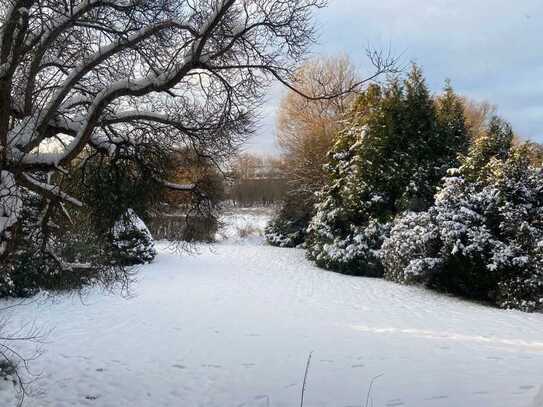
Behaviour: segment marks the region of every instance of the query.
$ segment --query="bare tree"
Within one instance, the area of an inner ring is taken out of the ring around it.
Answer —
[[[260,155],[244,152],[234,157],[230,164],[230,171],[228,175],[228,179],[227,198],[233,205],[242,207],[265,206],[272,206],[280,203],[284,197],[285,189],[285,182],[283,172],[283,161],[273,156]]]
[[[21,190],[30,190],[44,197],[51,206],[66,203],[81,207],[80,200],[65,193],[59,180],[70,174],[81,155],[96,152],[113,155],[122,148],[124,154],[137,154],[139,144],[152,143],[165,150],[188,146],[199,154],[218,159],[230,153],[253,131],[253,113],[258,106],[267,84],[275,78],[300,94],[315,100],[334,98],[337,94],[307,94],[295,86],[293,71],[314,39],[311,18],[312,10],[325,5],[325,0],[1,0],[0,31],[0,257],[12,251],[13,234],[23,205]],[[376,75],[388,69],[392,61],[375,53]],[[193,184],[177,184],[159,179],[165,186],[179,190],[192,190]],[[38,172],[50,174],[45,180],[34,176]],[[351,91],[360,84],[354,83],[349,89],[342,89],[340,93]],[[54,141],[57,148],[53,151],[47,144]]]
[[[481,136],[484,133],[491,118],[497,114],[497,107],[485,101],[479,102],[470,99],[466,97],[461,97],[464,109],[464,114],[466,121],[466,125],[470,133],[470,137],[474,140]]]
[[[354,85],[359,83],[355,69],[347,57],[343,56],[334,58],[316,59],[305,63],[296,73],[296,77],[301,89],[307,94],[330,94],[341,95],[335,98],[313,100],[302,96],[299,92],[291,91],[282,99],[279,109],[277,124],[277,139],[282,152],[284,163],[285,174],[291,189],[297,196],[297,200],[310,198],[314,192],[318,190],[324,181],[323,165],[327,162],[327,153],[330,149],[336,132],[341,125],[341,119],[354,99],[354,93],[350,91]]]

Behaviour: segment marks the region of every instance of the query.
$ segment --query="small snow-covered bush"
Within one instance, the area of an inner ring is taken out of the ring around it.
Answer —
[[[491,160],[486,167],[488,174],[484,179],[466,179],[460,172],[446,178],[442,189],[436,196],[435,204],[427,211],[418,214],[408,213],[396,219],[393,224],[390,236],[383,244],[381,255],[385,269],[385,278],[404,283],[422,283],[432,288],[457,294],[473,299],[489,301],[503,308],[513,308],[529,311],[543,309],[543,175],[541,170],[530,166],[526,155],[522,148],[512,150],[510,157],[503,161]]]
[[[298,225],[293,221],[280,218],[275,218],[269,223],[265,229],[265,236],[268,243],[274,246],[283,247],[296,247],[303,244],[306,235],[304,225]]]
[[[239,238],[244,239],[254,236],[261,236],[262,234],[262,230],[256,226],[254,225],[247,224],[245,225],[236,227]]]
[[[440,247],[439,232],[430,211],[418,213],[409,212],[397,218],[392,225],[389,238],[384,241],[380,254],[385,270],[384,275],[387,279],[403,283],[407,283],[423,281],[431,274],[436,273],[441,265],[441,260],[437,254]]]
[[[113,247],[113,260],[119,264],[126,265],[131,265],[149,263],[153,261],[156,255],[153,239],[149,230],[145,224],[131,208],[115,224],[112,231],[113,239],[112,243]]]
[[[297,247],[305,243],[307,228],[313,214],[314,194],[306,194],[302,197],[297,194],[291,193],[286,196],[280,211],[270,222],[265,229],[265,236],[268,243],[274,246],[285,247]]]
[[[310,234],[310,242],[307,246],[307,254],[310,259],[314,260],[317,265],[324,268],[334,270],[342,273],[375,277],[382,277],[383,270],[379,254],[381,246],[389,231],[389,224],[384,224],[372,219],[365,226],[350,225],[347,233],[332,229],[334,212],[318,211],[313,219],[308,230]]]

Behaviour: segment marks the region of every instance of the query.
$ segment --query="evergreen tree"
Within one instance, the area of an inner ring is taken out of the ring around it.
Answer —
[[[318,195],[319,202],[316,206],[316,213],[309,226],[306,244],[308,257],[316,261],[319,266],[343,272],[377,276],[381,274],[380,263],[374,251],[379,247],[386,232],[380,219],[387,220],[389,216],[391,203],[388,197],[371,187],[380,180],[380,176],[386,166],[386,154],[380,154],[391,143],[379,142],[395,134],[388,131],[394,122],[394,115],[399,112],[397,108],[398,96],[401,92],[399,85],[386,89],[387,94],[383,96],[383,89],[375,85],[370,87],[355,103],[344,131],[339,134],[333,148],[329,154],[330,161],[326,167],[328,175],[327,184]],[[389,126],[382,125],[388,120]],[[368,131],[371,127],[375,132]]]
[[[450,81],[447,80],[442,95],[436,99],[436,109],[439,132],[436,142],[439,153],[436,158],[441,160],[436,162],[436,166],[438,170],[437,176],[442,176],[444,170],[455,167],[458,163],[458,155],[465,155],[470,145],[469,135],[469,131],[464,113],[464,103],[462,99],[456,95],[451,85]]]
[[[497,116],[493,116],[485,130],[472,144],[467,155],[461,158],[461,170],[464,176],[469,180],[474,181],[487,179],[496,160],[501,161],[505,160],[508,156],[513,143],[514,135],[512,128],[509,124]]]
[[[151,263],[157,255],[154,245],[153,239],[149,230],[145,224],[132,209],[128,209],[124,215],[115,223],[111,232],[113,260],[116,264],[125,265],[129,266],[138,264]]]
[[[373,86],[357,101],[343,131],[339,135],[330,155],[328,184],[321,192],[316,214],[309,227],[308,256],[321,266],[347,273],[380,276],[383,271],[378,252],[391,222],[397,214],[405,210],[420,211],[426,209],[432,205],[436,187],[449,166],[457,164],[457,155],[465,151],[468,140],[468,133],[465,126],[460,101],[448,85],[442,97],[436,101],[431,96],[419,67],[414,66],[409,75],[401,84],[397,79],[392,81],[382,88]]]

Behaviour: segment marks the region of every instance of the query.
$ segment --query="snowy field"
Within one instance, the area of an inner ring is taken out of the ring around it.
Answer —
[[[499,310],[380,280],[350,277],[319,270],[307,261],[302,250],[273,248],[264,244],[260,234],[267,215],[261,210],[226,215],[220,244],[198,246],[198,253],[190,256],[171,253],[163,243],[155,263],[141,268],[130,300],[94,291],[84,298],[68,297],[53,301],[41,301],[9,310],[13,323],[33,322],[45,329],[54,329],[42,346],[44,353],[30,365],[36,375],[25,406],[174,407],[211,406],[230,407],[299,406],[300,390],[308,354],[313,351],[304,406],[365,406],[369,383],[376,376],[368,406],[459,407],[543,407],[543,315]],[[9,385],[4,381],[0,393],[0,407],[8,406]]]

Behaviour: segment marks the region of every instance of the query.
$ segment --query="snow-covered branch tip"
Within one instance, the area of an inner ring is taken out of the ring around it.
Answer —
[[[189,192],[194,190],[196,186],[195,184],[181,184],[173,183],[168,181],[160,180],[159,182],[167,188],[172,190],[181,191],[185,191]]]

